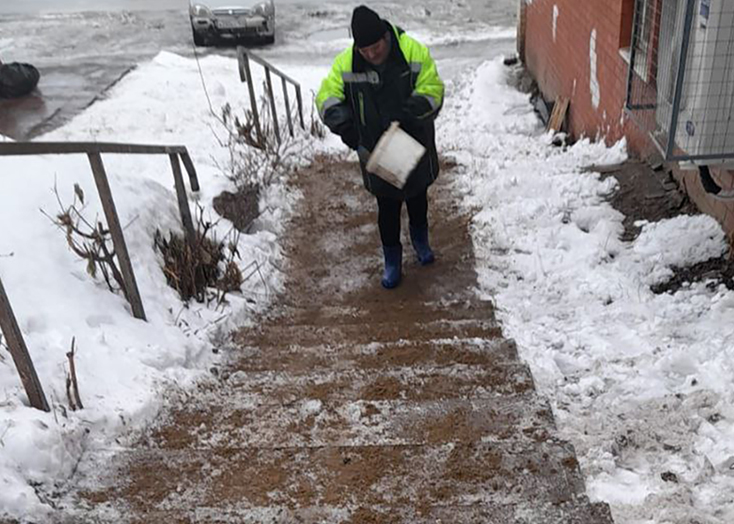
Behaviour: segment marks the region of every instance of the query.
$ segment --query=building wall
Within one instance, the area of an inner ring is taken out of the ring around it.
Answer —
[[[619,50],[628,46],[631,35],[633,0],[519,0],[524,6],[523,21],[525,66],[536,80],[546,100],[554,100],[559,96],[568,97],[570,101],[568,120],[569,131],[576,138],[583,136],[604,140],[611,145],[626,136],[630,155],[644,158],[657,150],[648,134],[626,115],[624,109],[626,100],[628,63]],[[704,191],[697,171],[685,171],[673,166],[674,176],[700,210],[716,217],[734,242],[734,203],[716,200]],[[734,187],[734,171],[712,168],[712,174],[719,185],[727,189]]]
[[[619,51],[629,43],[633,2],[628,0],[521,0],[525,2],[525,64],[538,83],[546,99],[553,100],[559,96],[569,97],[570,101],[568,119],[569,129],[575,137],[585,136],[593,139],[600,138],[611,144],[626,136],[631,153],[645,156],[654,146],[624,113],[628,63]]]

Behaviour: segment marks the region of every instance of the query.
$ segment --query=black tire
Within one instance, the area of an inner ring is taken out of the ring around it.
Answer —
[[[209,38],[205,35],[196,31],[197,30],[192,30],[193,34],[193,40],[195,45],[198,46],[204,47],[209,45]]]
[[[266,36],[262,38],[262,43],[265,44],[274,44],[275,40],[275,36],[273,35],[269,36]]]

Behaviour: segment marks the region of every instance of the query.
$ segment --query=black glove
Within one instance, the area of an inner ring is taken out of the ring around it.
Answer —
[[[361,163],[366,165],[371,155],[371,152],[365,147],[361,145],[359,145],[357,149],[357,153],[360,161]]]
[[[428,117],[432,116],[433,110],[429,101],[424,96],[411,96],[406,99],[402,108],[404,119],[409,122],[421,122],[431,120]]]
[[[359,145],[359,135],[356,128],[352,125],[351,125],[340,130],[339,135],[342,141],[345,145],[351,149],[356,150]]]
[[[344,102],[331,107],[325,111],[323,121],[332,132],[339,135],[343,143],[351,149],[356,150],[359,144],[359,134],[353,120],[351,112],[348,106]]]

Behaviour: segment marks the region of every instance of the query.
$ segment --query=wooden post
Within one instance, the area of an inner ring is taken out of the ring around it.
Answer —
[[[169,156],[173,172],[175,187],[180,214],[189,247],[193,250],[196,245],[196,234],[187,198],[185,186],[183,180],[181,168],[177,154],[170,154]]]
[[[303,109],[301,92],[300,85],[296,85],[296,93],[297,101],[299,116],[301,126],[305,131],[305,126],[303,118]]]
[[[270,69],[266,67],[265,69],[267,86],[270,102],[272,114],[274,132],[279,145],[281,141],[276,105],[272,83]]]
[[[116,255],[120,263],[120,267],[126,287],[125,291],[127,299],[131,305],[134,317],[146,321],[146,317],[126,245],[109,184],[100,153],[90,153],[88,156],[109,229],[111,234]]]
[[[281,78],[284,98],[287,116],[287,120],[291,137],[294,137],[292,118],[289,101],[289,98],[286,79],[282,76]]]
[[[199,185],[196,171],[188,152],[186,151],[180,155],[184,166],[188,174],[189,178],[190,185],[193,192],[197,192],[201,189]]]
[[[0,327],[5,338],[29,400],[32,407],[48,412],[50,409],[27,348],[24,341],[3,285],[0,278]]]
[[[565,120],[569,105],[569,99],[564,97],[558,96],[554,104],[553,109],[548,122],[546,130],[554,131],[554,133],[561,131]]]
[[[253,80],[251,73],[248,55],[243,52],[242,57],[243,65],[247,81],[254,123],[256,130],[258,139],[261,146],[264,147],[265,143],[261,128],[255,95]]]

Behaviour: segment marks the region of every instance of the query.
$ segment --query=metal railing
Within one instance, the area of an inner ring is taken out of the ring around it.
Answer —
[[[187,171],[192,191],[199,191],[199,185],[195,169],[187,150],[184,146],[171,146],[86,142],[9,142],[0,144],[0,156],[58,155],[63,154],[86,154],[88,158],[113,243],[115,255],[118,259],[124,285],[123,291],[135,318],[147,320],[109,183],[102,159],[102,154],[167,154],[170,160],[181,219],[188,244],[194,246],[196,236],[181,169],[181,161]],[[0,278],[0,326],[32,406],[49,412],[48,404],[3,285]]]
[[[273,126],[277,141],[281,144],[281,138],[276,107],[276,102],[272,82],[271,73],[280,76],[289,131],[292,138],[294,132],[288,90],[288,83],[294,87],[297,103],[299,120],[301,128],[305,129],[301,88],[299,83],[273,66],[268,62],[242,46],[238,46],[237,51],[240,78],[243,83],[247,82],[253,120],[260,145],[265,144],[257,103],[253,79],[250,66],[250,60],[263,66],[265,72],[267,93],[272,115]]]
[[[723,2],[707,0],[636,0],[635,6],[627,83],[627,111],[639,126],[648,133],[667,161],[689,161],[704,165],[713,164],[730,164],[734,158],[734,1]]]

